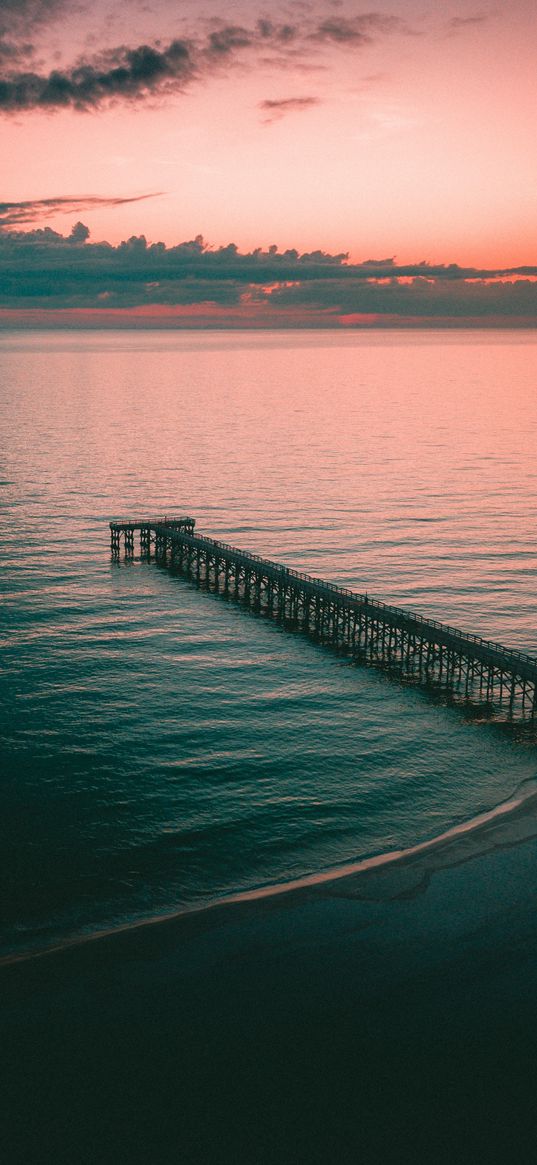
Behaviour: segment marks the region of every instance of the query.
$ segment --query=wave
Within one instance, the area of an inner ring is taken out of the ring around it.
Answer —
[[[337,881],[411,859],[432,851],[439,849],[465,835],[478,832],[505,816],[509,816],[522,807],[528,807],[528,802],[535,800],[537,806],[537,779],[529,779],[519,786],[510,799],[503,801],[493,808],[454,826],[432,838],[405,848],[386,852],[323,871],[306,875],[297,879],[280,884],[275,884],[233,894],[220,902],[235,903],[266,898],[301,889]]]
[[[68,936],[59,942],[39,949],[16,952],[0,957],[0,968],[62,952],[69,949],[143,928],[182,919],[205,915],[216,909],[231,908],[242,903],[261,901],[299,891],[305,891],[407,862],[441,850],[472,834],[487,833],[504,818],[512,818],[522,809],[525,816],[533,801],[537,809],[537,779],[530,778],[517,787],[510,798],[501,802],[494,807],[452,827],[434,837],[405,848],[393,850],[306,875],[281,883],[275,883],[237,892],[205,903],[165,914],[156,915],[119,924],[89,933]],[[494,838],[492,846],[483,845],[467,857],[478,856],[499,843]],[[509,845],[523,840],[524,836],[517,834],[505,839]],[[537,832],[537,822],[533,831]]]

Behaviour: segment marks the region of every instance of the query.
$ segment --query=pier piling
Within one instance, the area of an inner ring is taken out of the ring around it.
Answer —
[[[406,682],[420,683],[468,704],[478,704],[484,719],[500,713],[510,720],[533,721],[537,715],[537,659],[525,653],[511,649],[436,621],[291,569],[283,565],[194,532],[195,520],[189,516],[116,520],[110,523],[112,558],[120,559],[122,538],[126,560],[134,558],[135,532],[139,532],[141,557],[177,570],[200,586],[231,599],[241,600],[255,611],[298,630],[359,662],[393,671]]]

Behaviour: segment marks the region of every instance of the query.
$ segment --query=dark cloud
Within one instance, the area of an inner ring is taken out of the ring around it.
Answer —
[[[277,24],[267,19],[260,19],[257,23],[257,29],[261,37],[267,40],[283,44],[288,44],[294,41],[300,33],[296,24]]]
[[[21,72],[0,81],[0,109],[7,113],[39,108],[48,110],[69,107],[79,110],[95,108],[115,99],[133,100],[157,92],[162,93],[168,87],[178,92],[195,77],[197,71],[187,41],[176,40],[162,50],[143,45],[135,49],[119,48],[106,55],[106,63],[83,63],[70,70],[54,70],[45,77],[34,72]]]
[[[218,57],[228,56],[241,49],[250,48],[255,40],[255,33],[248,30],[242,26],[224,25],[209,34],[207,50],[209,55],[214,55]]]
[[[388,258],[379,260],[375,259],[367,259],[364,264],[365,267],[370,268],[379,268],[383,269],[383,275],[387,269],[392,269],[395,265],[395,257],[392,256]]]
[[[90,230],[86,225],[79,221],[72,227],[68,242],[75,244],[84,244],[88,239],[90,235]]]
[[[114,309],[198,308],[210,303],[240,311],[255,308],[256,320],[299,319],[303,325],[323,317],[348,324],[370,315],[381,321],[402,318],[418,323],[422,320],[537,322],[537,267],[489,270],[421,263],[398,265],[392,257],[351,264],[344,253],[334,255],[318,250],[300,254],[295,248],[280,252],[275,245],[242,254],[234,243],[213,249],[200,236],[167,248],[163,243],[149,244],[144,236],[133,237],[118,245],[88,242],[88,229],[78,222],[67,238],[47,227],[25,233],[6,229],[0,232],[0,309],[95,310],[107,306]]]
[[[204,38],[178,38],[165,46],[144,44],[134,48],[124,45],[79,61],[70,67],[42,73],[30,68],[19,68],[16,54],[11,60],[8,40],[4,56],[0,61],[4,74],[0,79],[0,110],[7,113],[38,109],[50,111],[65,108],[80,110],[95,109],[115,101],[132,101],[184,91],[193,81],[200,80],[244,62],[284,67],[292,60],[295,68],[307,68],[315,46],[327,45],[349,51],[361,48],[381,36],[406,29],[397,18],[371,13],[352,18],[335,17],[319,20],[304,18],[301,24],[277,23],[267,18],[260,20],[251,27],[214,20]],[[43,7],[50,14],[59,10],[61,0],[54,4]],[[38,20],[39,0],[34,0],[35,19]],[[32,7],[31,0],[22,3]]]
[[[319,98],[312,96],[307,96],[303,97],[296,97],[276,100],[270,99],[265,100],[259,103],[259,107],[262,111],[264,115],[263,121],[268,124],[280,119],[290,113],[304,111],[316,105],[320,104]]]
[[[532,319],[537,323],[537,268],[532,279],[491,276],[453,279],[444,272],[433,277],[415,276],[411,279],[400,276],[398,268],[391,278],[370,280],[357,278],[355,271],[349,279],[318,280],[300,285],[275,287],[271,290],[270,301],[274,306],[293,308],[297,306],[314,310],[336,307],[341,316],[373,315],[383,317],[403,317],[415,320],[437,318],[463,321],[468,318],[485,321],[494,317]]]
[[[66,196],[37,200],[31,200],[15,202],[0,202],[0,229],[21,224],[29,223],[62,213],[82,213],[90,209],[120,206],[158,196],[157,192],[153,193],[131,197],[101,197],[97,196],[81,197]],[[21,242],[30,241],[28,232],[20,235]],[[57,239],[62,239],[61,235],[51,232]],[[11,231],[8,236],[12,241],[15,237]]]

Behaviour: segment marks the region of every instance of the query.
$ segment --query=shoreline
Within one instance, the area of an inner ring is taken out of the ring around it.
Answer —
[[[187,925],[210,926],[213,916],[232,915],[234,909],[244,906],[261,906],[266,902],[287,898],[299,903],[303,895],[304,902],[317,893],[340,897],[369,898],[368,888],[373,884],[386,887],[391,883],[397,886],[398,874],[404,881],[409,871],[417,871],[417,883],[446,868],[471,861],[497,848],[509,848],[537,836],[537,777],[520,785],[507,800],[426,840],[398,850],[393,850],[279,883],[272,883],[248,890],[237,891],[206,903],[99,929],[91,933],[73,935],[43,948],[10,953],[0,957],[0,975],[3,969],[52,957],[96,943],[120,941],[123,937],[154,928]]]
[[[4,1144],[8,1165],[70,1164],[75,1144],[77,1165],[165,1165],[177,1159],[183,1165],[329,1165],[389,1165],[408,1161],[415,1165],[516,1161],[534,1162],[537,1121],[534,1099],[537,1082],[537,794],[531,794],[479,818],[478,825],[408,851],[405,857],[305,886],[254,896],[138,926],[2,966],[0,1028],[3,1051]]]

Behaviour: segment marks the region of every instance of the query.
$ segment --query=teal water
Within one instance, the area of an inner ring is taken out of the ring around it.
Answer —
[[[2,668],[0,683],[3,764],[1,777],[2,953],[46,947],[63,939],[190,907],[242,890],[285,881],[433,838],[528,787],[537,772],[535,749],[367,669],[356,668],[305,640],[142,562],[114,564],[110,559],[108,521],[116,515],[179,511],[195,515],[199,529],[277,560],[537,654],[537,516],[535,332],[440,333],[3,333],[0,339],[0,399],[4,436],[1,470]]]

